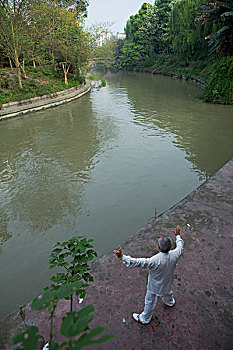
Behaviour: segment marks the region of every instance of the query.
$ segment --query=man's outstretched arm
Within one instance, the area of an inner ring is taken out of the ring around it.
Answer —
[[[172,232],[175,234],[176,238],[176,247],[173,251],[177,253],[178,257],[179,256],[183,253],[183,250],[184,242],[180,235],[180,227],[178,226],[177,225],[176,229],[177,230]]]
[[[124,255],[122,252],[121,247],[117,250],[114,250],[113,252],[118,258],[122,260],[122,261],[126,266],[130,268],[135,267],[147,268],[151,268],[154,264],[154,262],[150,259],[152,258],[133,258],[129,256]]]

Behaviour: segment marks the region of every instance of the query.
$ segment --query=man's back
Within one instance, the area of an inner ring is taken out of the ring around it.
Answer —
[[[172,290],[172,284],[174,271],[178,260],[181,255],[183,251],[183,240],[179,237],[176,241],[177,246],[176,249],[172,250],[167,253],[160,252],[151,258],[152,263],[150,268],[149,266],[149,273],[148,280],[147,289],[152,292],[159,296],[160,295],[169,294]]]
[[[135,267],[147,268],[149,271],[147,290],[145,298],[145,306],[143,312],[139,313],[133,313],[133,319],[144,324],[148,324],[151,320],[153,311],[157,303],[159,296],[162,296],[162,300],[167,306],[171,307],[175,305],[175,300],[173,294],[172,287],[173,275],[177,262],[183,251],[183,246],[184,242],[180,236],[180,227],[176,226],[176,231],[173,231],[176,237],[176,248],[171,251],[172,241],[170,237],[161,237],[158,241],[158,248],[160,252],[150,258],[134,258],[124,255],[121,250],[121,246],[118,250],[113,251],[116,256],[121,259],[128,268]]]
[[[148,279],[147,290],[159,296],[161,296],[165,294],[169,294],[172,290],[172,285],[173,275],[176,265],[177,261],[181,255],[183,251],[183,245],[184,243],[180,235],[176,235],[176,248],[166,253],[161,252],[155,255],[150,258],[132,258],[128,256],[123,255],[122,262],[128,267],[140,267],[149,269],[149,274]]]

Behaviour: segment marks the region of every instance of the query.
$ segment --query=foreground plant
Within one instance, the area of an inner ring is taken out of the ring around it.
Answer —
[[[62,243],[58,242],[55,244],[49,260],[50,265],[50,269],[57,267],[66,271],[60,272],[50,278],[53,283],[48,287],[44,288],[44,291],[42,295],[34,299],[31,305],[32,309],[40,311],[47,309],[49,311],[50,327],[49,350],[66,349],[74,349],[78,350],[86,346],[97,343],[102,343],[114,337],[111,335],[105,335],[100,338],[96,339],[105,329],[102,327],[97,327],[91,330],[89,328],[89,323],[93,318],[93,314],[94,309],[93,305],[89,305],[78,311],[72,312],[73,304],[73,297],[75,293],[78,298],[84,298],[86,293],[85,289],[88,285],[88,281],[93,281],[93,277],[89,274],[89,268],[88,263],[98,254],[93,250],[92,241],[83,236],[76,236]],[[70,300],[70,312],[62,319],[62,323],[60,329],[60,333],[68,339],[61,344],[53,342],[53,322],[55,310],[60,300],[64,299]],[[34,326],[30,326],[22,333],[15,336],[13,341],[20,346],[15,349],[30,350],[38,349],[38,343],[40,336],[38,333],[38,328]]]
[[[69,283],[65,284],[56,289],[51,286],[50,288],[46,288],[46,289],[42,295],[34,299],[31,305],[32,309],[34,309],[40,311],[47,309],[49,309],[48,310],[50,314],[49,319],[50,317],[50,337],[49,342],[51,345],[53,338],[53,321],[55,310],[60,300],[70,298],[75,292],[78,296],[82,290],[83,285],[84,285],[82,281],[75,281],[77,282]]]
[[[83,288],[79,288],[79,297],[84,298],[86,293],[85,289],[88,285],[88,281],[93,281],[93,278],[89,272],[89,268],[88,263],[95,257],[97,257],[97,254],[93,248],[91,242],[94,241],[83,236],[76,236],[62,243],[58,242],[54,245],[55,249],[51,253],[49,262],[50,264],[50,269],[57,267],[61,268],[65,270],[65,272],[59,272],[55,275],[50,278],[53,283],[50,288],[58,289],[62,285],[72,283],[78,281],[83,281]],[[70,311],[74,310],[73,309],[73,294],[69,295],[70,303]]]
[[[38,333],[38,328],[35,326],[30,326],[28,327],[27,327],[26,331],[16,335],[13,339],[13,344],[18,344],[18,347],[14,349],[17,350],[22,350],[20,349],[27,350],[32,350],[37,349],[38,343],[40,336]]]
[[[97,327],[91,330],[90,330],[88,325],[92,320],[94,316],[93,315],[94,308],[92,304],[91,304],[76,312],[69,312],[64,318],[63,316],[62,324],[60,329],[60,333],[64,336],[68,338],[67,340],[60,345],[54,343],[54,346],[57,346],[57,349],[74,349],[78,350],[84,347],[89,345],[102,343],[113,338],[113,335],[105,335],[101,337],[96,339],[96,337],[100,335],[105,329],[104,327]],[[80,336],[77,341],[77,335],[81,335]],[[56,349],[56,347],[53,348]]]
[[[60,333],[67,339],[61,343],[49,342],[49,350],[72,350],[70,349],[79,350],[84,347],[95,344],[99,344],[109,340],[113,338],[113,335],[103,335],[102,337],[96,338],[106,329],[102,327],[98,327],[91,329],[89,328],[89,324],[92,320],[94,316],[93,315],[94,308],[92,304],[91,304],[76,312],[70,312],[62,319],[62,323],[60,329]],[[38,333],[38,328],[35,326],[28,326],[26,331],[22,333],[15,336],[13,340],[13,344],[18,344],[18,347],[14,350],[37,350],[40,336]],[[77,335],[79,337],[77,340]]]

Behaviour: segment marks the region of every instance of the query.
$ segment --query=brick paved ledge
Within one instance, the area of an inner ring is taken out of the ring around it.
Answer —
[[[181,201],[127,240],[122,246],[124,252],[133,256],[149,257],[156,252],[156,240],[163,234],[172,235],[172,231],[177,225],[181,226],[185,243],[184,253],[179,262],[176,270],[173,288],[176,301],[176,305],[171,309],[164,306],[160,300],[155,310],[151,323],[147,326],[135,323],[132,318],[132,313],[142,311],[144,302],[146,279],[146,272],[140,269],[128,269],[110,252],[97,259],[92,266],[92,272],[94,276],[94,282],[88,290],[84,305],[93,303],[95,307],[95,317],[91,324],[96,325],[102,325],[107,327],[106,333],[115,334],[115,339],[101,345],[91,347],[91,349],[107,349],[148,350],[152,349],[169,350],[233,350],[233,344],[233,232],[233,158],[205,183]],[[48,339],[48,323],[45,312],[37,312],[30,309],[28,304],[25,308],[25,321],[16,313],[10,315],[0,323],[0,349],[11,349],[11,343],[12,336],[25,328],[25,324],[30,325],[36,324],[44,338]],[[70,309],[65,300],[57,308],[54,327],[58,327],[64,312]],[[81,308],[77,302],[74,307]]]

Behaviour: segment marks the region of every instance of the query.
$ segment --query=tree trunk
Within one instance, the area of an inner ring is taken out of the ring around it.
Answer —
[[[22,89],[22,80],[20,68],[18,56],[16,48],[15,50],[15,64],[17,72],[17,76],[18,80],[19,88]]]
[[[64,72],[64,76],[65,84],[68,85],[67,75],[67,71],[65,69]]]
[[[10,57],[8,57],[9,59],[9,64],[12,71],[13,69],[12,61]]]
[[[53,322],[54,314],[56,306],[57,305],[53,305],[50,315],[50,327],[49,338],[50,336],[49,341],[49,345],[51,346],[53,338]]]
[[[64,80],[66,85],[68,85],[68,82],[67,77],[70,66],[69,64],[67,69],[66,66],[66,65],[62,63],[62,66],[64,74]]]
[[[33,67],[36,68],[36,65],[34,59],[33,62]]]
[[[73,293],[70,297],[70,312],[74,311],[73,310]]]
[[[18,51],[15,38],[14,26],[12,16],[10,15],[11,28],[13,41],[14,53],[15,64],[17,72],[17,76],[18,80],[19,88],[22,89],[22,80],[20,68],[19,61],[18,57],[19,57]],[[10,11],[8,2],[7,1],[8,7],[8,13],[11,14],[11,11]]]

